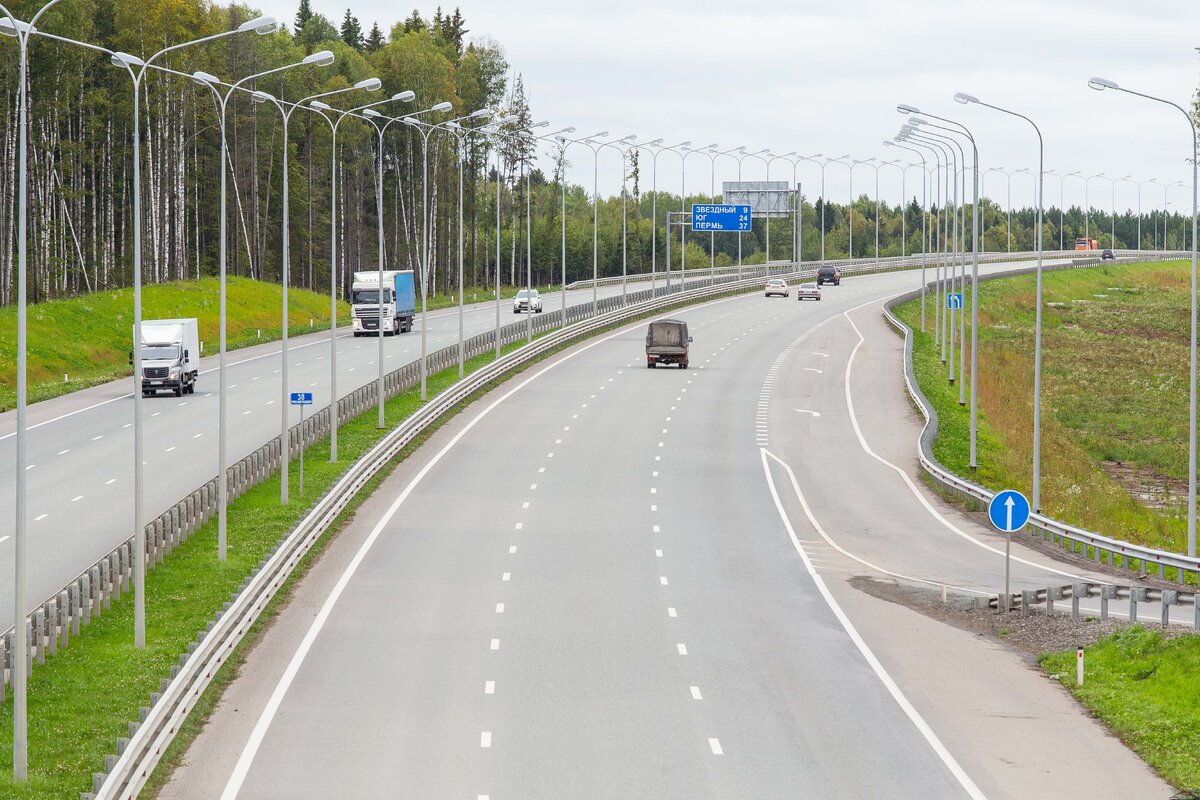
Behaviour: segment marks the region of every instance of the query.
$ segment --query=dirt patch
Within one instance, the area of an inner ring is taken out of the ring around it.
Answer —
[[[1148,508],[1157,511],[1178,511],[1186,500],[1188,488],[1187,482],[1179,479],[1172,479],[1156,472],[1150,468],[1118,460],[1106,460],[1100,462],[1103,471],[1137,501]]]
[[[1026,618],[1016,611],[1005,615],[993,609],[982,610],[974,608],[974,597],[951,593],[943,605],[939,591],[866,576],[857,576],[849,580],[852,586],[872,596],[910,608],[932,618],[954,626],[1001,642],[1032,659],[1044,653],[1067,650],[1093,644],[1101,638],[1128,627],[1131,623],[1111,617],[1103,623],[1094,617],[1082,617],[1076,622],[1067,614],[1047,615],[1043,606],[1037,608]],[[1168,637],[1187,633],[1179,628],[1168,628],[1163,635]],[[1060,601],[1060,605],[1069,610],[1069,601]]]

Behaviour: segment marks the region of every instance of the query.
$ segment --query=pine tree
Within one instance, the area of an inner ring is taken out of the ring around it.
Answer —
[[[367,52],[372,53],[376,52],[382,48],[385,42],[382,32],[377,22],[374,22],[365,42],[364,48]]]
[[[364,45],[361,24],[348,8],[343,20],[340,31],[340,38],[348,45],[360,51],[363,49]]]
[[[299,8],[295,19],[294,30],[298,32],[302,30],[308,22],[313,17],[310,0],[300,0]]]
[[[419,11],[414,9],[410,16],[404,21],[404,32],[409,33],[418,32],[426,30],[427,26],[423,19],[420,15]]]

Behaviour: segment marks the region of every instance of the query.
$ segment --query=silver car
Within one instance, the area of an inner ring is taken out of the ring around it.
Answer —
[[[513,306],[513,314],[532,311],[536,313],[542,313],[543,309],[543,305],[538,290],[534,289],[519,290],[514,299]]]
[[[821,300],[821,289],[817,283],[803,283],[797,289],[797,296],[799,302],[807,299],[817,300]]]

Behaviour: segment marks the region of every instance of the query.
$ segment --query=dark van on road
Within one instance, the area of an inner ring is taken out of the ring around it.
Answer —
[[[659,365],[676,364],[683,369],[689,369],[688,352],[692,338],[689,334],[686,322],[674,319],[662,319],[650,323],[646,336],[645,350],[648,368],[654,368]]]
[[[840,285],[840,271],[837,267],[831,266],[821,266],[818,271],[817,280],[818,286],[826,283],[830,283],[834,285]]]

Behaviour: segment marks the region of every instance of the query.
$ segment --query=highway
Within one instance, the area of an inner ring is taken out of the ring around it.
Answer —
[[[572,349],[488,394],[435,435],[379,488],[297,588],[295,597],[260,641],[161,795],[170,798],[323,796],[476,798],[611,797],[897,798],[1168,797],[1172,791],[1050,682],[999,646],[860,592],[848,580],[864,574],[967,592],[997,592],[1004,573],[995,535],[942,503],[917,481],[915,413],[903,392],[898,338],[879,317],[881,301],[916,284],[912,272],[848,279],[817,304],[749,295],[678,311],[695,337],[690,371],[644,368],[642,322]],[[1069,582],[1072,571],[1018,544],[1014,589]]]
[[[29,406],[27,522],[30,526],[28,596],[30,608],[58,591],[66,583],[133,533],[133,403],[127,378]],[[167,394],[149,398],[144,403],[145,514],[149,520],[217,474],[218,360],[214,355],[203,359],[196,393],[178,398]],[[228,451],[231,464],[280,434],[280,342],[228,352]],[[290,390],[314,392],[312,413],[329,404],[329,333],[323,332],[290,339]],[[348,327],[339,331],[338,390],[342,397],[377,378],[378,341],[373,337],[353,338]],[[16,411],[0,414],[0,491],[14,492]],[[420,359],[420,313],[413,333],[384,339],[388,371]],[[429,313],[428,351],[432,352],[458,342],[457,308]],[[0,591],[12,585],[14,515],[0,514]],[[464,311],[465,337],[495,329],[495,302],[470,305]],[[590,303],[593,291],[589,288],[569,291],[568,304]],[[545,314],[561,308],[561,292],[544,295]],[[522,318],[513,314],[511,299],[501,303],[502,326]],[[0,607],[0,631],[12,625],[12,607]],[[621,294],[620,285],[598,289],[600,298]],[[299,422],[299,412],[292,408],[290,424]],[[205,343],[210,353],[216,342]],[[631,292],[644,287],[632,283]]]

